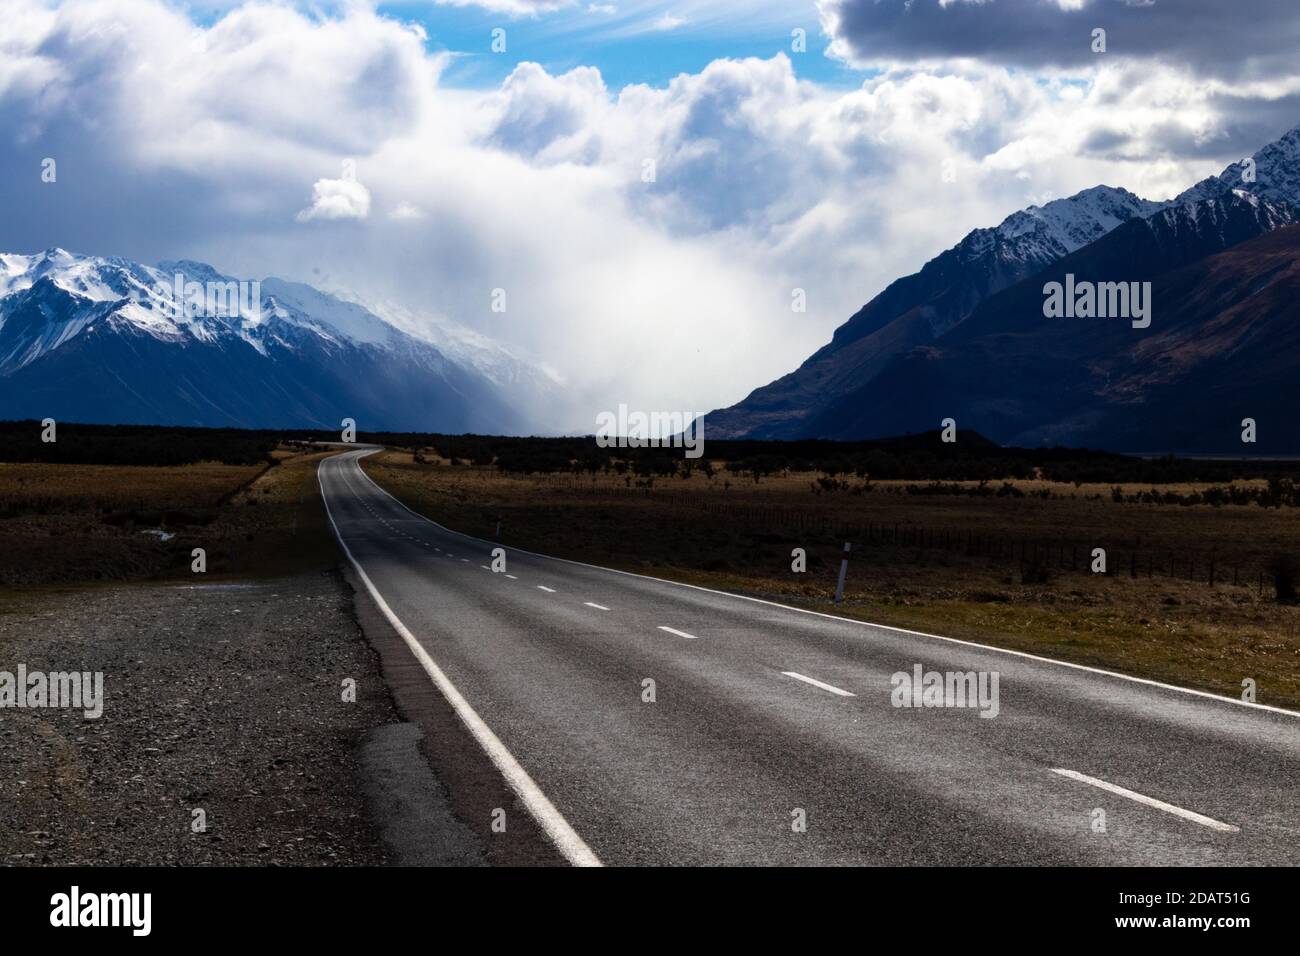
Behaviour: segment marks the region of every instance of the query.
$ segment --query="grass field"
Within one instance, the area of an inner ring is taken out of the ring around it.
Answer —
[[[1267,568],[1278,553],[1300,554],[1300,508],[1115,503],[1111,487],[1026,481],[1012,483],[1023,496],[907,495],[905,482],[875,482],[869,492],[824,491],[812,472],[752,479],[730,473],[644,480],[615,474],[509,476],[488,465],[452,464],[431,454],[394,450],[364,461],[368,474],[410,506],[458,530],[492,539],[500,517],[504,544],[830,611],[844,539],[854,541],[845,598],[837,613],[882,623],[975,640],[1239,697],[1243,678],[1256,680],[1259,702],[1300,707],[1300,608],[1277,603]],[[1106,548],[1109,574],[1090,571],[1092,547]],[[806,573],[791,571],[793,548],[807,550]],[[1216,583],[1208,583],[1212,558]],[[1129,495],[1146,486],[1124,486]]]
[[[206,580],[237,574],[287,573],[333,565],[335,552],[315,482],[315,465],[323,454],[282,447],[273,453],[273,463],[230,465],[204,462],[177,466],[95,465],[36,463],[0,463],[0,588],[26,588],[165,577],[192,579],[191,552],[202,547],[207,556]]]

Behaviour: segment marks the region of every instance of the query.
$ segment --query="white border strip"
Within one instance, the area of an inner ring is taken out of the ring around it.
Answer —
[[[318,465],[317,477],[326,511],[338,542],[378,607],[405,642],[413,654],[499,771],[565,859],[574,866],[598,867],[602,865],[599,859],[570,825],[523,768],[442,671],[424,648],[391,609],[346,544],[333,517],[321,479],[320,470],[328,460],[341,461],[340,456],[330,456]]]
[[[1239,832],[1239,827],[1221,822],[1212,818],[1197,813],[1144,795],[1097,778],[1091,777],[1078,772],[1066,769],[1053,768],[1051,772],[1098,788],[1180,817],[1221,832]]]
[[[1300,711],[1253,702],[1089,666],[981,643],[844,617],[758,598],[710,588],[543,554],[515,547],[508,547],[447,528],[432,519],[413,510],[371,479],[358,464],[358,471],[369,483],[415,517],[427,521],[445,532],[479,543],[503,547],[521,554],[700,591],[851,624],[927,638],[1083,671],[1239,706],[1299,718]],[[378,446],[366,455],[387,449]]]

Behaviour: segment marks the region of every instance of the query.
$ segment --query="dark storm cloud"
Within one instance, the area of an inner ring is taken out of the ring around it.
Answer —
[[[865,65],[873,62],[973,58],[1000,65],[1033,68],[1089,66],[1100,56],[1092,51],[1092,30],[1105,28],[1107,56],[1156,59],[1189,67],[1199,75],[1226,79],[1263,77],[1293,72],[1295,51],[1300,47],[1300,2],[1292,0],[955,0],[820,0],[824,21],[845,53]]]

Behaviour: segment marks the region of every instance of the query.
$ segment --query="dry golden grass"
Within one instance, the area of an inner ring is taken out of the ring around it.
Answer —
[[[0,586],[37,586],[173,576],[190,577],[191,549],[201,547],[207,551],[209,577],[328,566],[335,558],[314,483],[314,467],[321,455],[280,448],[274,465],[236,466],[208,463],[171,467],[38,464],[0,464]],[[174,536],[166,541],[152,531]]]
[[[499,515],[505,544],[829,611],[843,542],[836,533],[806,530],[773,519],[774,512],[800,514],[807,529],[825,520],[876,528],[876,536],[852,556],[845,603],[838,612],[868,620],[979,641],[1237,696],[1246,677],[1256,680],[1261,702],[1300,706],[1300,610],[1279,605],[1258,587],[1258,572],[1279,550],[1300,553],[1300,515],[1297,510],[1113,503],[1109,486],[1049,486],[1061,498],[980,498],[910,495],[882,490],[860,495],[811,492],[812,474],[753,480],[737,475],[662,479],[636,493],[636,478],[589,476],[508,476],[488,467],[417,464],[407,452],[391,451],[362,462],[369,474],[413,508],[459,530],[491,538]],[[1111,575],[1092,575],[1082,552],[1072,572],[1069,545],[1026,575],[1018,559],[880,541],[895,525],[943,532],[1107,547]],[[1128,554],[1135,547],[1161,570],[1173,554],[1179,574],[1147,576],[1146,557],[1131,578]],[[1188,557],[1214,552],[1218,584],[1208,587],[1203,557],[1193,582],[1185,580]],[[804,575],[791,572],[791,549],[806,548],[810,566]],[[1241,568],[1242,586],[1231,585],[1232,568]],[[1050,483],[1021,482],[1027,493]],[[729,505],[729,511],[704,509],[704,503]]]
[[[230,465],[205,462],[191,465],[166,467],[34,463],[0,463],[0,515],[23,513],[86,513],[130,509],[152,511],[214,509],[225,495],[254,478],[264,469],[265,465]]]

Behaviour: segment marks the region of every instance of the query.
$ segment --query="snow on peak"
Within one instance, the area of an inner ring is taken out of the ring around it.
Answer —
[[[359,304],[324,293],[309,285],[270,277],[261,281],[261,291],[276,317],[297,324],[318,327],[323,325],[352,342],[384,346],[391,345],[396,337],[394,327]]]
[[[1099,185],[1041,206],[1032,206],[1008,216],[995,230],[998,238],[1016,245],[1034,245],[1054,257],[1059,258],[1100,238],[1121,224],[1133,218],[1146,216],[1158,210],[1162,204],[1142,199],[1125,189]]]
[[[308,341],[325,341],[333,347],[377,348],[410,352],[432,369],[449,360],[500,385],[518,386],[533,405],[547,401],[559,383],[555,376],[515,356],[490,339],[444,320],[389,304],[372,310],[357,296],[328,294],[306,284],[274,278],[248,282],[224,274],[205,263],[188,260],[161,261],[155,268],[116,257],[81,256],[56,248],[32,255],[0,254],[0,374],[11,373],[102,322],[171,342],[241,340],[265,356],[273,350],[295,351]],[[8,316],[21,312],[25,320],[4,332]]]
[[[1230,164],[1222,173],[1197,183],[1168,202],[1157,202],[1143,199],[1125,189],[1099,185],[1041,206],[1032,206],[1009,215],[997,228],[974,230],[959,246],[968,259],[993,254],[1003,261],[1043,266],[1099,239],[1128,220],[1148,218],[1164,210],[1180,210],[1210,200],[1226,199],[1234,194],[1254,205],[1260,202],[1300,208],[1300,127],[1296,127],[1245,160]],[[1273,220],[1285,221],[1275,208],[1265,210]]]
[[[457,363],[474,369],[498,386],[527,387],[542,395],[561,386],[563,381],[556,373],[510,351],[497,342],[473,330],[457,324],[439,314],[425,311],[416,312],[394,302],[383,300],[366,300],[351,290],[335,287],[330,294],[337,299],[356,305],[410,336],[430,344]]]
[[[1280,203],[1300,207],[1300,127],[1296,127],[1260,149],[1250,157],[1230,164],[1217,176],[1200,181],[1174,199],[1173,203],[1191,203],[1224,196],[1227,192],[1249,193],[1272,203]]]

